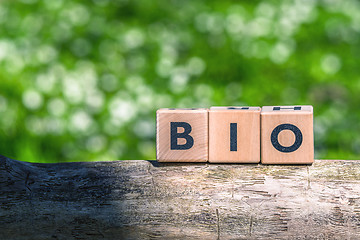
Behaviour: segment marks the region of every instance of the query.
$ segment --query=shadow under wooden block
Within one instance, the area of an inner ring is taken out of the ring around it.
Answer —
[[[160,162],[208,162],[208,109],[159,109],[157,112],[157,160]]]
[[[211,107],[209,113],[209,162],[216,163],[260,163],[260,107]]]
[[[314,149],[313,126],[313,106],[263,106],[261,113],[261,162],[264,164],[310,164],[314,162]]]

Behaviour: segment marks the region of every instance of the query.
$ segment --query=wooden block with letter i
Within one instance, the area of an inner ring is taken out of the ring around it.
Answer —
[[[209,113],[209,162],[218,163],[260,163],[260,107],[211,107]]]
[[[208,162],[208,110],[203,108],[195,109],[173,109],[159,109],[157,113],[157,160],[160,162]]]
[[[261,115],[261,162],[264,164],[312,164],[314,161],[314,149],[313,126],[313,106],[266,106],[262,108]]]

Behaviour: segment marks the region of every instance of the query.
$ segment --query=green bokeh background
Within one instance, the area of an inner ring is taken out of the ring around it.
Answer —
[[[164,107],[208,107],[216,105],[252,106],[309,104],[314,106],[315,116],[315,158],[360,159],[360,58],[360,3],[354,0],[294,1],[221,1],[173,0],[169,1],[123,0],[66,1],[62,0],[29,0],[15,1],[1,1],[0,9],[0,154],[26,161],[40,162],[91,161],[125,159],[155,159],[155,110]]]

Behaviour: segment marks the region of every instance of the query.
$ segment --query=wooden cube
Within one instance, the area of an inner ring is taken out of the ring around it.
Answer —
[[[160,162],[208,162],[208,109],[159,109],[157,112],[157,160]]]
[[[260,107],[211,107],[209,113],[209,162],[218,163],[260,163]]]
[[[313,126],[313,106],[266,106],[262,108],[261,115],[261,162],[264,164],[310,164],[314,162],[314,149]]]

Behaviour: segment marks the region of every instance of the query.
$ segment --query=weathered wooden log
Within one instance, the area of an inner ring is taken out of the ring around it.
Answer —
[[[334,161],[318,160],[311,166],[266,165],[206,164],[202,163],[194,164],[160,164],[154,161],[130,161],[40,164],[22,162],[0,157],[0,239],[155,239],[295,239],[360,239],[360,161]]]

